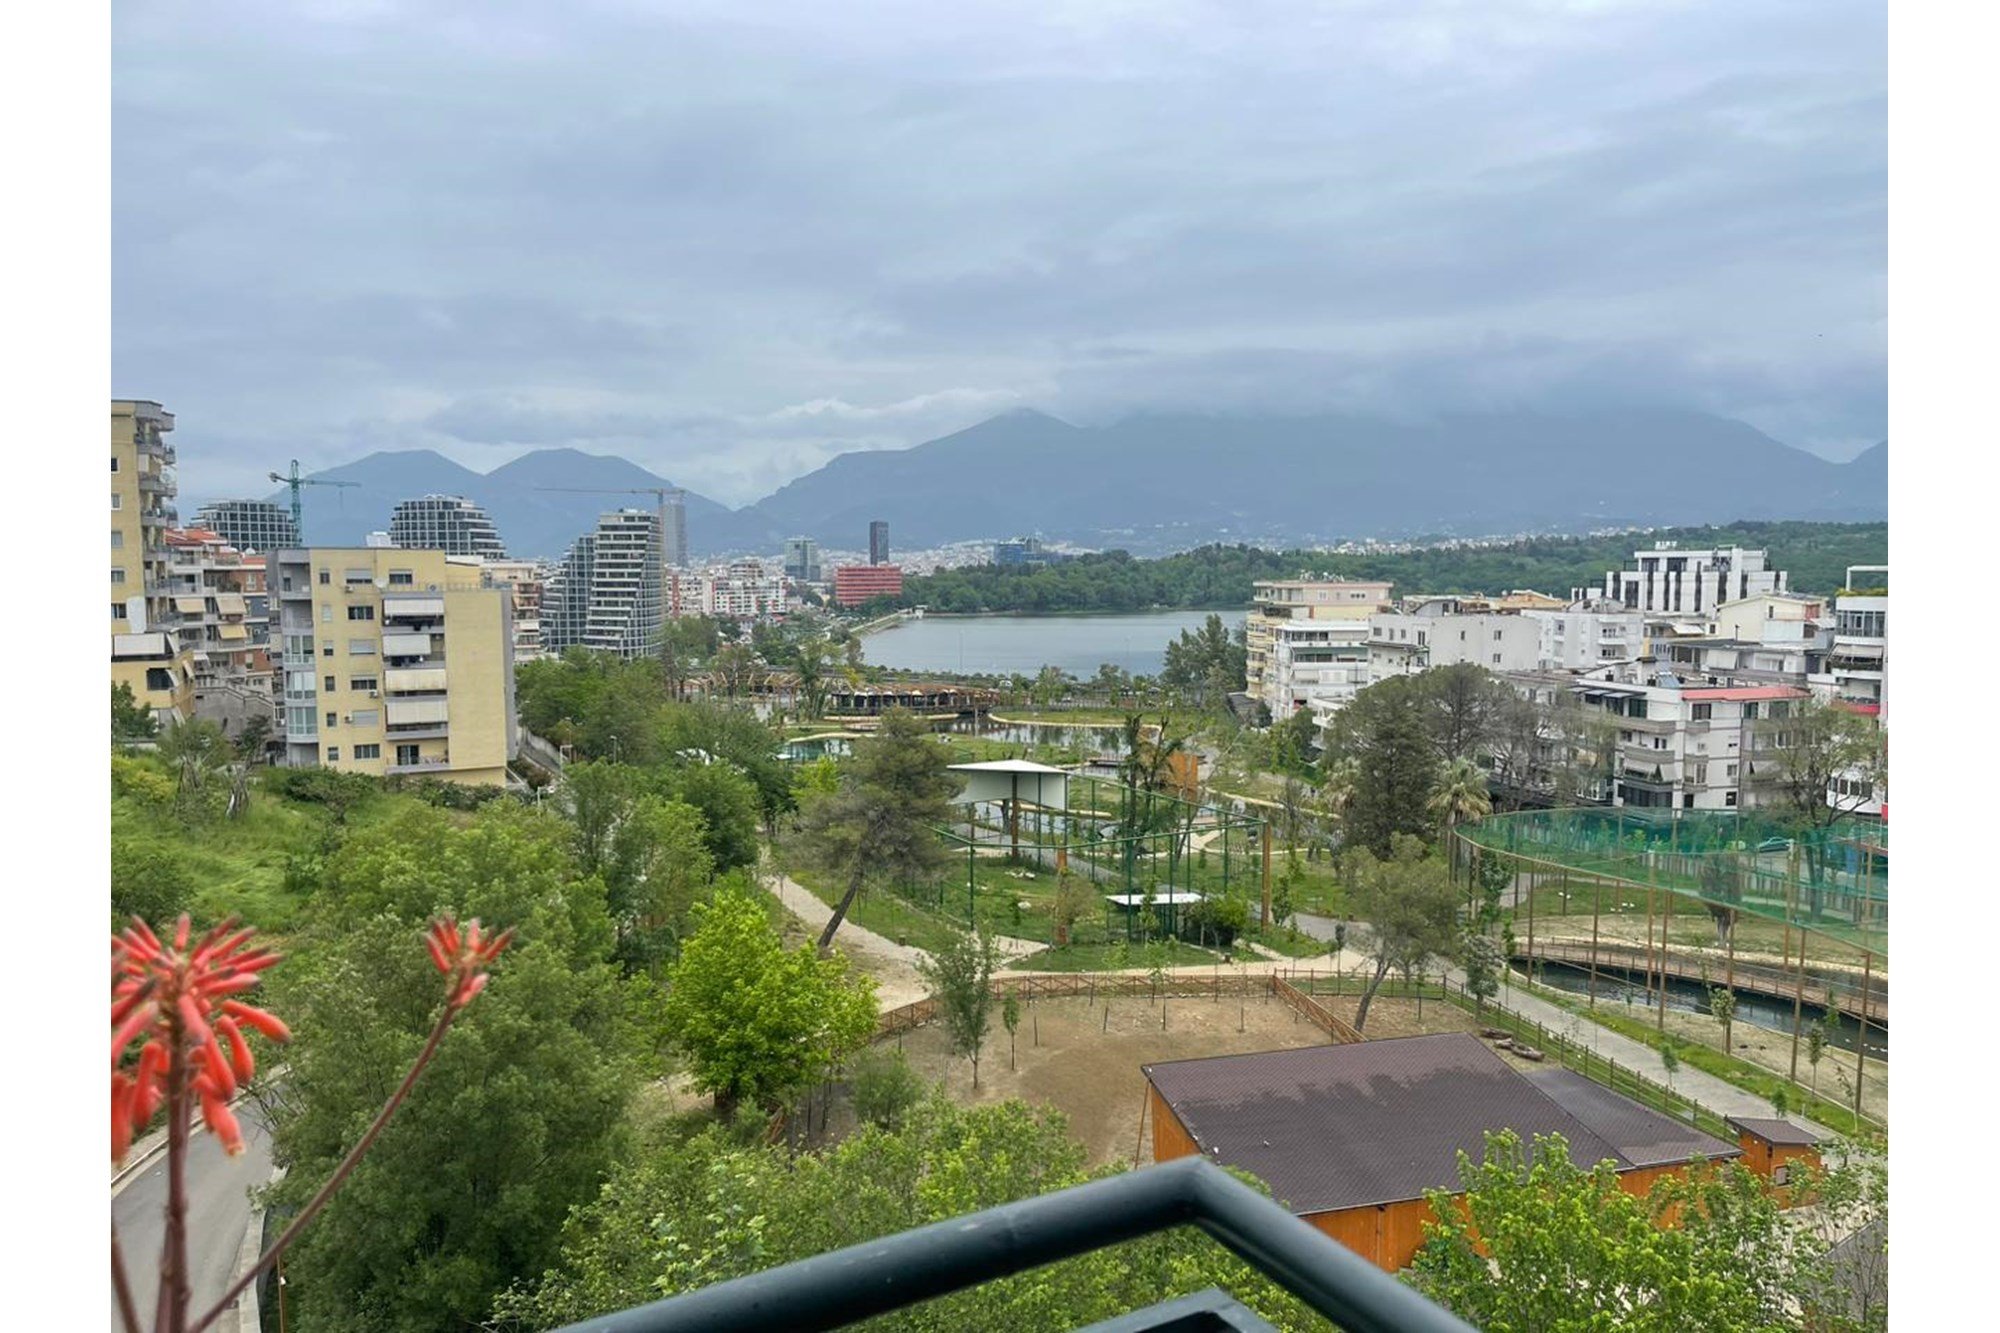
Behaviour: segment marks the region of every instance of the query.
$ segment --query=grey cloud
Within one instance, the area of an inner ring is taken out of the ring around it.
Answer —
[[[1849,0],[1591,4],[1535,0],[1053,6],[881,4],[861,23],[845,7],[621,4],[134,4],[114,11],[114,372],[121,390],[163,398],[211,444],[182,451],[184,483],[237,474],[275,438],[321,467],[378,447],[434,447],[477,467],[544,443],[609,448],[732,503],[750,500],[844,448],[899,448],[1020,404],[1101,416],[1162,408],[1422,412],[1439,403],[1665,402],[1741,415],[1788,441],[1838,454],[1884,433],[1885,85],[1881,9]]]

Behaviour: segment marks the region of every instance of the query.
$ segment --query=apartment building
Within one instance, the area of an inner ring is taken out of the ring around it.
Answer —
[[[762,561],[752,558],[740,560],[703,572],[701,609],[705,614],[742,621],[782,618],[787,612],[789,605],[784,575],[766,567]],[[817,549],[812,557],[817,569]]]
[[[1714,633],[1723,638],[1764,643],[1798,643],[1816,644],[1823,649],[1831,647],[1832,618],[1825,598],[1786,592],[1764,594],[1725,602],[1715,609],[1712,618]]]
[[[628,507],[602,515],[595,530],[578,538],[565,558],[547,580],[541,604],[543,649],[553,655],[575,645],[635,659],[656,652],[664,617],[666,553],[658,514]]]
[[[1698,617],[1729,601],[1786,591],[1788,574],[1766,567],[1766,551],[1741,548],[1683,549],[1673,542],[1659,542],[1653,549],[1634,552],[1634,569],[1608,571],[1605,577],[1602,595],[1631,609],[1653,614]]]
[[[1391,583],[1323,580],[1273,580],[1254,583],[1254,608],[1245,621],[1247,692],[1266,706],[1275,720],[1285,718],[1301,707],[1311,707],[1322,720],[1343,705],[1369,681],[1369,617],[1391,610]]]
[[[1440,597],[1421,600],[1413,609],[1378,613],[1367,618],[1368,640],[1371,645],[1370,682],[1386,675],[1461,664],[1477,665],[1496,672],[1530,670],[1542,665],[1543,623],[1523,611],[1461,610],[1467,599]],[[1376,655],[1371,646],[1380,643],[1384,651]]]
[[[903,584],[902,570],[898,565],[875,565],[843,566],[835,568],[834,599],[837,604],[844,607],[858,606],[876,597],[901,595]]]
[[[182,619],[172,604],[168,574],[169,551],[164,535],[179,519],[171,502],[178,490],[173,473],[177,453],[164,437],[174,429],[174,418],[159,403],[146,400],[112,400],[110,424],[111,684],[128,686],[139,705],[149,708],[161,722],[192,718],[195,704],[195,674],[193,653],[178,640]]]
[[[1649,653],[1651,643],[1644,616],[1603,598],[1583,599],[1559,609],[1528,611],[1539,627],[1541,636],[1540,662],[1543,667],[1581,671],[1638,659]]]
[[[1570,687],[1588,715],[1593,709],[1616,735],[1612,804],[1629,806],[1717,810],[1757,807],[1775,799],[1772,783],[1778,774],[1775,735],[1758,723],[1783,717],[1810,693],[1794,685],[1715,685],[1687,682],[1667,669],[1623,667],[1585,675]]]
[[[273,502],[264,500],[225,500],[204,505],[198,512],[196,526],[216,533],[227,543],[241,552],[258,553],[299,546],[301,539],[297,526],[289,510]]]
[[[429,776],[466,784],[504,785],[507,765],[517,752],[511,596],[487,581],[478,561],[433,550],[351,547],[282,550],[274,554],[285,763],[371,774]]]
[[[169,529],[163,536],[168,549],[167,586],[172,607],[180,621],[179,640],[192,653],[196,715],[222,724],[231,733],[238,731],[252,716],[272,717],[273,703],[265,555],[246,555],[210,529]]]
[[[429,495],[399,502],[392,512],[389,534],[391,544],[404,549],[436,549],[452,555],[466,555],[489,559],[505,559],[505,549],[494,523],[481,506],[463,496]]]
[[[1847,569],[1843,588],[1835,599],[1832,639],[1823,671],[1811,678],[1814,691],[1872,718],[1886,731],[1888,725],[1887,650],[1888,566],[1854,566]],[[1887,819],[1888,795],[1886,774],[1849,772],[1836,777],[1829,787],[1828,803],[1841,810]]]
[[[484,577],[490,585],[505,588],[511,597],[514,640],[514,660],[516,664],[536,660],[545,655],[542,647],[541,606],[548,574],[547,568],[539,561],[486,559],[482,564]]]

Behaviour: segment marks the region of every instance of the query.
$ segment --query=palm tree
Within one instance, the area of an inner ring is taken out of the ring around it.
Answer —
[[[1335,758],[1329,757],[1322,767],[1322,781],[1317,791],[1315,804],[1319,813],[1331,824],[1338,825],[1344,821],[1345,815],[1354,798],[1359,776],[1358,764],[1351,757]],[[1308,848],[1308,860],[1312,855],[1312,849]]]
[[[1427,803],[1427,810],[1439,819],[1447,835],[1460,822],[1470,819],[1482,819],[1492,812],[1486,773],[1469,758],[1460,757],[1443,766],[1436,790]]]

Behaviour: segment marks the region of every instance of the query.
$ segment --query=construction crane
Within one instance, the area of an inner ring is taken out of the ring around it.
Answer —
[[[304,539],[302,516],[301,488],[310,485],[357,488],[361,484],[352,482],[301,477],[299,462],[295,459],[290,462],[289,475],[272,472],[268,474],[271,481],[288,486],[290,493],[290,506],[297,538],[303,545]]]
[[[537,486],[537,491],[597,494],[646,494],[655,496],[662,549],[661,593],[663,625],[661,639],[662,661],[670,680],[677,674],[670,637],[665,631],[664,621],[668,616],[668,567],[685,558],[685,519],[677,527],[679,540],[671,545],[668,538],[667,513],[670,499],[677,505],[683,505],[686,491],[672,487],[642,488],[590,488]]]

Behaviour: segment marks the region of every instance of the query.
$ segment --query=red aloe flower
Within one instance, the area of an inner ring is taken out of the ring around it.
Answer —
[[[514,932],[512,926],[489,939],[477,918],[467,923],[462,932],[454,919],[449,916],[433,921],[426,943],[434,965],[452,981],[447,1005],[454,1010],[464,1008],[485,986],[488,980],[485,970],[511,941]]]
[[[254,1057],[238,1026],[246,1023],[276,1042],[288,1039],[286,1026],[272,1015],[230,997],[258,984],[260,973],[280,960],[275,952],[249,946],[255,932],[227,919],[190,945],[191,923],[183,914],[168,946],[139,918],[113,939],[112,1038],[112,1157],[121,1162],[136,1134],[142,1132],[161,1106],[175,1101],[169,1083],[177,1070],[200,1100],[204,1121],[231,1156],[243,1150],[239,1126],[226,1104],[255,1071]],[[142,1043],[136,1063],[125,1059],[134,1042]]]

